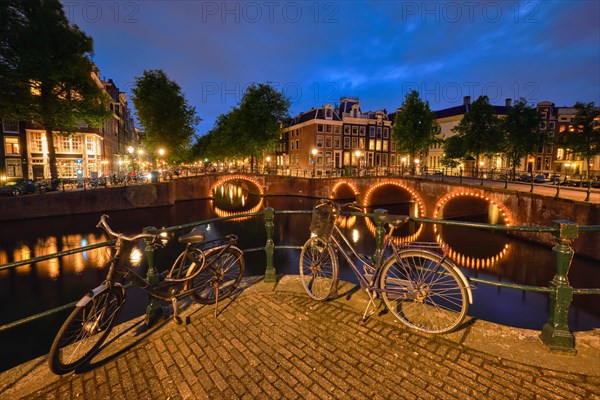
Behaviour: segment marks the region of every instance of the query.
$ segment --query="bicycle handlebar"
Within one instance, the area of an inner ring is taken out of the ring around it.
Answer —
[[[137,241],[135,240],[150,238],[155,239],[159,237],[159,234],[142,233],[132,236],[127,236],[120,233],[114,232],[110,227],[106,220],[110,217],[105,214],[101,216],[99,223],[95,226],[98,228],[102,228],[106,231],[108,235],[114,237],[119,238],[126,241]]]
[[[357,206],[356,201],[345,203],[337,203],[330,199],[320,199],[320,204],[315,207],[317,208],[329,205],[333,207],[339,212],[342,208],[346,207],[350,207],[363,211]],[[410,217],[405,215],[385,215],[384,222],[397,228],[403,225],[409,221]]]

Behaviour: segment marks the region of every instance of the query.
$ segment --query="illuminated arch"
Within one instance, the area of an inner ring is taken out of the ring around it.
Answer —
[[[247,181],[254,184],[258,188],[260,197],[265,196],[265,187],[261,182],[254,178],[250,177],[246,175],[230,175],[219,180],[211,186],[209,191],[209,195],[212,199],[215,188],[225,183],[230,181],[241,180]]]
[[[390,185],[398,187],[405,190],[409,192],[412,197],[412,199],[416,201],[417,205],[418,214],[412,217],[421,217],[425,216],[425,208],[424,203],[420,196],[412,189],[404,184],[396,181],[383,181],[385,182],[378,183],[374,185],[369,187],[363,200],[362,206],[366,207],[369,205],[373,192],[383,186]]]
[[[213,204],[213,209],[216,215],[220,218],[228,217],[250,213],[254,213],[261,210],[264,202],[264,198],[262,196],[258,204],[249,210],[245,211],[237,211],[233,212],[224,210],[218,207]],[[241,221],[246,220],[252,218],[251,216],[246,216],[242,217],[236,218],[231,219],[231,221]]]
[[[491,267],[499,262],[507,253],[509,249],[509,244],[505,244],[504,248],[496,255],[492,257],[482,258],[471,257],[454,250],[448,247],[448,256],[457,263],[465,267],[473,269],[482,269]],[[499,210],[503,219],[503,223],[506,227],[511,225],[511,218],[509,212],[503,205],[499,204],[485,195],[472,192],[454,192],[447,195],[438,201],[435,207],[433,218],[438,220],[445,204],[451,200],[460,197],[472,197],[484,200],[491,204],[496,206]],[[444,243],[438,230],[438,225],[434,223],[433,227],[436,241],[441,244],[445,244]]]
[[[358,196],[360,193],[357,187],[352,183],[348,181],[344,180],[338,182],[334,185],[332,189],[330,198],[333,199],[334,197],[335,192],[343,185],[349,186],[355,196]]]

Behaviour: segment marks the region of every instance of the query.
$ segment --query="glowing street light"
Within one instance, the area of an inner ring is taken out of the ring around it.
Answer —
[[[357,175],[360,175],[360,160],[361,154],[362,154],[360,150],[356,150],[355,153],[355,155],[357,159]]]
[[[319,151],[315,148],[314,148],[311,150],[312,156],[313,169],[312,176],[314,177],[316,173],[316,156],[318,152]]]

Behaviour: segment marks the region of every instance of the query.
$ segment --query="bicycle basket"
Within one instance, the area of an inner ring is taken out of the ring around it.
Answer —
[[[333,208],[329,206],[325,206],[317,208],[313,210],[311,222],[310,227],[310,232],[315,235],[324,238],[326,238],[330,236],[333,230],[335,220],[335,216],[333,212]]]

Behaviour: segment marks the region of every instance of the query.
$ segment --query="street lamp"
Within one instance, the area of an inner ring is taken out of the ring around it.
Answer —
[[[357,176],[361,175],[360,174],[360,162],[361,152],[360,150],[356,150],[355,153],[355,155],[357,159]]]
[[[161,165],[161,169],[165,168],[164,167],[164,156],[166,152],[163,148],[159,148],[158,151],[158,153],[161,159],[160,161]]]
[[[270,166],[271,157],[269,156],[267,156],[265,160],[266,160],[267,166],[267,173],[269,172]]]
[[[314,148],[311,150],[312,156],[313,169],[312,176],[315,177],[316,171],[316,156],[318,152],[316,148]]]
[[[415,168],[415,175],[417,174],[420,161],[420,159],[416,159],[414,160]]]

